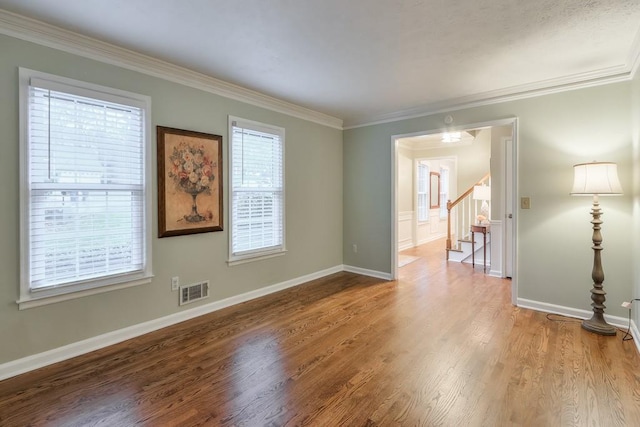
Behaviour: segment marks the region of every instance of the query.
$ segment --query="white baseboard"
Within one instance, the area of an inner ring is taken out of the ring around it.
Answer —
[[[343,268],[344,271],[368,276],[385,280],[392,280],[391,273],[380,272],[378,271],[361,268],[352,266],[344,265]]]
[[[639,354],[640,352],[640,332],[637,325],[636,324],[632,319],[631,324],[631,333],[637,349]]]
[[[399,241],[398,244],[398,252],[415,247],[412,239],[405,239],[407,240]]]
[[[588,310],[579,309],[563,306],[542,302],[520,298],[517,298],[518,307],[526,308],[548,313],[558,314],[574,318],[587,319],[591,317],[593,313],[592,311]],[[624,328],[628,328],[628,320],[627,318],[605,314],[604,316],[606,321],[612,325],[617,327]]]
[[[345,270],[344,266],[340,265],[252,291],[176,313],[97,336],[9,362],[0,365],[0,380],[8,378],[100,349],[112,345],[206,314],[234,305],[264,296],[317,279]]]
[[[520,298],[518,298],[517,303],[518,307],[530,309],[543,312],[557,314],[582,319],[587,319],[592,317],[593,311],[585,310],[562,306]],[[627,318],[605,314],[604,316],[606,321],[613,326],[625,329],[629,327],[629,319]],[[631,330],[639,352],[640,352],[640,345],[638,342],[640,335],[635,322],[631,321]]]
[[[417,246],[419,246],[437,240],[447,237],[446,233],[440,233],[442,234],[431,235],[425,238],[420,240],[417,242]]]

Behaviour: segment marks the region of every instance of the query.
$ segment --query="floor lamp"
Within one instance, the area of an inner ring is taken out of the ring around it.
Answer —
[[[602,214],[599,204],[599,195],[622,195],[622,190],[617,173],[617,164],[608,162],[594,162],[574,165],[574,181],[571,195],[593,195],[592,217],[593,233],[592,239],[593,243],[594,258],[592,274],[593,286],[591,293],[593,312],[592,318],[582,322],[583,329],[602,335],[616,335],[616,328],[608,324],[604,319],[605,299],[606,293],[603,289],[604,274],[601,261],[602,242],[601,225],[603,221],[599,218]]]

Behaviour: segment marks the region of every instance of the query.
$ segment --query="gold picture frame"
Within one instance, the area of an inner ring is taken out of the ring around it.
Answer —
[[[161,126],[157,126],[158,184],[158,217],[159,237],[166,237],[223,230],[222,136]]]

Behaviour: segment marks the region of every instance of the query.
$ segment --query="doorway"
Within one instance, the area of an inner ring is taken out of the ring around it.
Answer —
[[[424,232],[420,237],[417,225],[419,191],[413,191],[413,204],[409,210],[407,206],[406,184],[408,175],[406,169],[408,162],[406,157],[412,157],[413,189],[418,189],[418,174],[416,166],[422,160],[429,166],[429,159],[439,160],[446,158],[455,159],[456,167],[465,169],[472,176],[474,172],[467,169],[490,170],[492,182],[492,215],[491,219],[492,239],[490,244],[491,258],[491,266],[490,274],[497,277],[512,277],[512,303],[517,300],[516,242],[517,236],[515,202],[516,198],[517,156],[517,118],[507,119],[469,125],[447,130],[447,136],[442,129],[392,136],[392,176],[394,181],[392,187],[392,279],[398,278],[398,262],[399,250],[424,243]],[[489,164],[471,164],[468,158],[473,158],[473,140],[480,136],[486,137],[488,131],[491,135],[489,154]],[[454,145],[442,142],[452,134],[462,135],[455,150]],[[411,237],[407,236],[407,219],[412,216]],[[441,256],[446,257],[446,249],[443,247]],[[407,156],[407,150],[414,152]]]

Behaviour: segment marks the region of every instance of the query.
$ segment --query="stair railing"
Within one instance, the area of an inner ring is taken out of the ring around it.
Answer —
[[[459,249],[459,241],[468,235],[470,228],[478,214],[481,202],[472,199],[473,187],[477,185],[490,184],[490,173],[487,173],[486,175],[460,195],[455,201],[448,200],[447,205],[447,237],[446,241],[447,261],[449,258],[449,252],[453,249]]]

